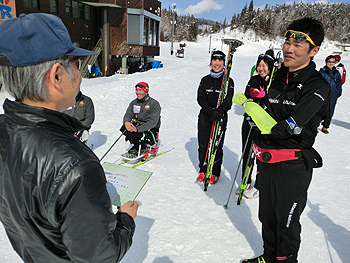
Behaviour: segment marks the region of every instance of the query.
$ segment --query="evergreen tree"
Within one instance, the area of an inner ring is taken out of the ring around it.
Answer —
[[[240,13],[233,15],[229,24],[231,30],[239,28],[244,32],[249,29],[256,31],[257,37],[274,39],[277,36],[283,36],[287,25],[291,23],[293,20],[307,16],[315,18],[319,20],[323,23],[325,30],[325,34],[328,39],[332,41],[338,41],[341,43],[350,43],[350,3],[345,3],[325,4],[319,3],[305,4],[301,2],[295,2],[291,5],[281,5],[269,6],[266,4],[264,8],[254,10],[254,5],[253,0],[250,0],[249,6],[245,4]],[[175,41],[196,41],[198,34],[209,34],[209,27],[215,33],[225,29],[227,25],[227,21],[225,16],[223,23],[202,19],[197,19],[192,15],[183,16],[175,13]],[[173,11],[169,5],[169,8],[161,10],[160,41],[171,41],[172,31],[172,17]]]
[[[319,20],[323,23],[325,30],[325,34],[328,39],[334,41],[338,41],[341,43],[350,43],[350,18],[349,14],[350,10],[350,4],[346,3],[325,4],[319,3],[306,4],[294,2],[292,5],[277,5],[270,7],[267,4],[264,9],[254,10],[253,4],[253,0],[251,0],[249,6],[245,5],[242,9],[240,13],[232,17],[230,27],[232,31],[235,28],[241,28],[244,33],[247,29],[251,29],[255,31],[258,37],[268,37],[273,38],[276,36],[283,36],[287,25],[291,23],[293,20],[304,17],[312,17]]]

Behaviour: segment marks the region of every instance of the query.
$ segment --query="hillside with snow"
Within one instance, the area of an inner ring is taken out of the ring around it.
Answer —
[[[161,43],[161,55],[155,58],[163,63],[163,68],[129,75],[119,75],[82,80],[81,91],[91,97],[95,104],[96,118],[91,130],[88,145],[93,145],[93,149],[98,158],[102,156],[119,136],[123,116],[130,101],[135,98],[134,87],[137,82],[144,81],[150,84],[150,95],[159,101],[162,107],[162,123],[160,135],[164,150],[175,147],[172,151],[137,168],[154,173],[136,200],[139,204],[134,243],[122,263],[189,263],[238,262],[242,259],[260,255],[262,251],[261,225],[258,219],[258,199],[250,200],[243,199],[241,206],[236,205],[237,196],[232,194],[227,210],[223,206],[227,200],[241,154],[241,128],[243,109],[235,104],[229,112],[229,121],[224,146],[224,157],[221,176],[218,184],[209,186],[208,192],[203,192],[203,184],[195,182],[198,172],[197,141],[197,117],[200,109],[196,100],[197,90],[200,79],[210,71],[209,37],[198,37],[198,41],[186,43],[184,58],[178,58],[170,55],[170,43]],[[302,241],[299,253],[299,262],[313,262],[332,263],[349,262],[350,254],[350,211],[347,196],[350,179],[350,148],[347,144],[350,134],[350,116],[348,112],[348,104],[350,93],[350,76],[343,87],[343,95],[339,98],[328,136],[320,132],[314,146],[323,158],[324,166],[314,170],[313,177],[309,190],[308,202],[301,219],[302,227]],[[271,47],[277,49],[281,48],[282,40],[273,42],[258,40],[252,35],[243,35],[236,31],[229,34],[213,34],[210,48],[222,49],[226,54],[229,48],[222,44],[221,38],[237,38],[243,41],[244,45],[238,48],[235,54],[231,74],[235,84],[235,92],[243,92],[250,76],[250,69],[255,63],[258,55]],[[0,223],[0,263],[17,263],[21,261],[12,248]],[[326,40],[315,60],[318,69],[324,66],[324,58],[338,49]],[[107,162],[119,162],[119,155],[124,152],[127,144],[121,139],[103,160]],[[350,73],[350,51],[342,53],[342,62]],[[6,95],[0,92],[0,100],[2,103]],[[239,175],[234,192],[240,182]]]

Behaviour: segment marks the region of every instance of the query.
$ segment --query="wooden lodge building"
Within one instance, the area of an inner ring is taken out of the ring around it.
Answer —
[[[0,2],[0,23],[9,18],[18,16],[22,13],[33,13],[38,12],[54,14],[61,18],[68,30],[74,45],[99,52],[99,56],[92,57],[83,62],[82,75],[87,77],[87,64],[94,64],[100,67],[103,75],[109,75],[113,74],[120,69],[125,73],[132,72],[133,65],[137,62],[152,62],[154,57],[160,55],[160,40],[161,2],[157,0],[44,0],[6,0]]]

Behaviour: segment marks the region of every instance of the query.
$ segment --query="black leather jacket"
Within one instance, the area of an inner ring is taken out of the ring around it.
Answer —
[[[106,181],[104,173],[98,159],[89,148],[72,135],[81,128],[81,124],[75,119],[65,114],[43,108],[33,107],[19,103],[6,100],[4,104],[5,120],[0,126],[0,219],[15,250],[25,262],[43,262],[47,263],[74,262],[119,262],[128,250],[131,244],[135,226],[133,218],[125,213],[113,214],[110,199],[106,189]]]

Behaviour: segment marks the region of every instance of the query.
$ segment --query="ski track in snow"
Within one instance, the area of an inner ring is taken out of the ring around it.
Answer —
[[[82,80],[81,91],[93,99],[97,117],[91,129],[88,145],[94,144],[94,153],[100,158],[120,135],[119,130],[126,107],[135,96],[134,87],[137,82],[146,81],[150,86],[150,95],[159,101],[162,107],[162,122],[160,137],[165,150],[174,146],[174,150],[139,167],[154,173],[136,200],[140,205],[136,222],[136,230],[132,247],[121,262],[169,263],[238,262],[243,258],[248,258],[262,254],[261,226],[258,217],[258,199],[250,200],[243,200],[240,206],[236,205],[237,198],[235,185],[227,210],[222,206],[226,203],[241,153],[241,139],[240,132],[243,111],[241,107],[234,105],[229,113],[229,119],[224,148],[224,156],[221,178],[217,184],[209,187],[207,192],[203,192],[203,184],[195,182],[198,173],[197,146],[197,119],[199,107],[196,101],[196,93],[200,79],[210,71],[209,37],[198,37],[198,43],[187,43],[183,60],[170,55],[170,43],[161,43],[161,56],[155,57],[165,65],[162,69],[154,69],[146,72]],[[347,262],[350,255],[350,213],[346,196],[348,192],[350,163],[350,150],[346,143],[349,141],[350,119],[347,102],[350,95],[350,74],[343,88],[343,95],[339,99],[328,135],[319,134],[314,146],[323,158],[324,167],[315,170],[309,191],[308,202],[302,217],[302,241],[299,253],[299,262]],[[234,56],[231,76],[235,83],[235,92],[243,92],[248,81],[251,67],[255,64],[258,55],[270,47],[271,42],[267,41],[251,42],[235,31],[229,34],[212,34],[211,48],[222,49],[226,54],[229,48],[221,44],[221,37],[238,38],[246,44],[238,48]],[[21,261],[12,248],[0,223],[0,263],[16,263]],[[115,162],[128,145],[121,139],[103,160],[107,162]],[[315,58],[317,69],[324,66],[324,58],[336,49],[327,41]],[[350,52],[346,52],[341,61],[350,73]],[[0,98],[2,102],[7,94],[1,93]],[[240,183],[240,170],[237,177]],[[174,43],[175,50],[179,43]]]

